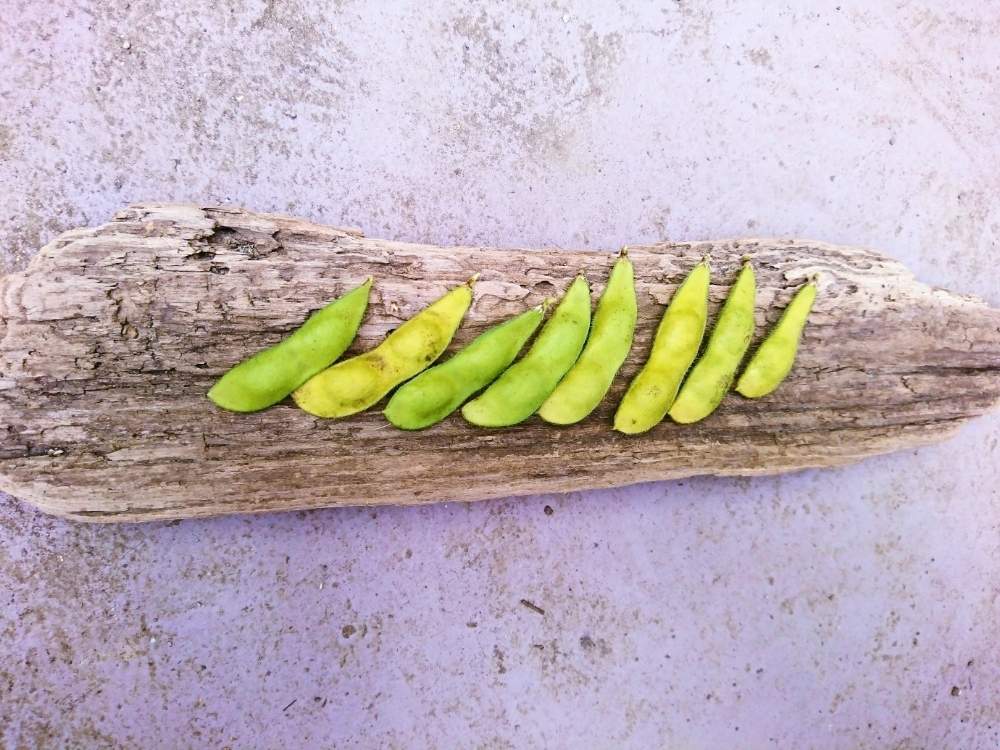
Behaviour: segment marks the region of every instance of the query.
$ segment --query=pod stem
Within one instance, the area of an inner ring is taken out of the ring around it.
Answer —
[[[465,282],[470,288],[474,288],[475,284],[480,276],[480,272],[476,272]]]
[[[628,258],[628,245],[623,245],[620,249],[618,255],[619,258]]]

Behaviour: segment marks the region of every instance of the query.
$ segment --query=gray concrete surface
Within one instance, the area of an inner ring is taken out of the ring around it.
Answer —
[[[0,501],[0,742],[6,748],[355,748],[996,748],[1000,743],[1000,419],[993,415],[971,424],[947,444],[838,470],[750,480],[693,480],[598,492],[417,508],[329,511],[114,528],[73,525],[45,517],[7,497]],[[623,241],[794,234],[877,247],[905,260],[923,280],[1000,302],[999,235],[1000,7],[994,3],[860,2],[523,2],[498,4],[276,0],[242,4],[7,0],[0,18],[0,244],[5,269],[21,268],[41,243],[71,226],[100,222],[131,200],[223,201],[360,226],[369,234],[409,240],[613,248]]]

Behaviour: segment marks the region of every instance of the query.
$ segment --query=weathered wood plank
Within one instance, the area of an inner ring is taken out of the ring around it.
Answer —
[[[402,433],[390,427],[376,410],[337,423],[315,419],[287,402],[257,415],[221,413],[203,396],[216,377],[247,354],[279,340],[315,309],[372,273],[376,280],[368,315],[352,351],[369,348],[390,329],[475,271],[481,273],[473,306],[453,345],[458,347],[490,324],[562,291],[578,270],[587,272],[597,299],[614,253],[435,247],[364,238],[360,232],[236,209],[146,203],[129,208],[103,227],[68,231],[40,251],[27,270],[0,280],[0,487],[52,513],[85,520],[122,521],[356,504],[412,503],[607,486],[697,474],[757,474],[839,464],[945,438],[964,420],[990,409],[1000,397],[1000,312],[978,301],[920,285],[901,265],[872,251],[801,240],[752,239],[632,246],[640,305],[636,344],[608,399],[586,423],[557,429],[535,420],[505,431],[472,429],[457,416],[423,433]],[[713,257],[712,313],[721,302],[744,254],[752,255],[759,276],[758,338],[805,278],[818,272],[820,292],[793,375],[774,395],[754,403],[732,394],[712,418],[691,427],[665,423],[644,436],[625,437],[609,429],[613,407],[645,355],[663,304],[689,269],[708,251]]]

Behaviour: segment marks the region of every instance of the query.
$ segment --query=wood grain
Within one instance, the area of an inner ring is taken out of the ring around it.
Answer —
[[[68,231],[40,251],[27,269],[0,280],[0,487],[48,512],[88,521],[126,521],[362,504],[416,503],[600,487],[699,474],[750,475],[833,465],[944,439],[966,419],[990,409],[1000,397],[1000,312],[978,301],[921,285],[900,264],[869,250],[791,239],[754,239],[631,246],[640,304],[636,344],[608,399],[584,424],[558,429],[534,419],[503,431],[471,428],[458,416],[422,433],[402,433],[389,426],[377,409],[343,421],[317,420],[286,402],[260,414],[236,415],[216,410],[204,395],[216,377],[247,354],[278,341],[315,310],[371,273],[376,279],[369,311],[352,352],[363,350],[450,287],[480,271],[475,302],[452,347],[458,347],[489,325],[562,291],[579,269],[585,271],[598,295],[614,258],[614,248],[604,252],[438,247],[364,238],[360,232],[239,209],[144,203],[122,211],[106,226]],[[643,436],[627,437],[610,430],[612,408],[645,355],[664,304],[689,269],[707,252],[713,257],[712,313],[723,299],[744,254],[752,256],[759,276],[758,339],[806,277],[819,273],[819,294],[793,374],[774,395],[753,403],[731,394],[716,414],[696,426],[661,425]]]

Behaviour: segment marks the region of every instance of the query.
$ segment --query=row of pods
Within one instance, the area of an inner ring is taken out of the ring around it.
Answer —
[[[451,341],[473,299],[474,278],[453,289],[391,332],[376,348],[336,363],[353,341],[367,307],[371,278],[314,314],[284,340],[231,368],[207,393],[215,404],[230,411],[251,412],[267,408],[291,394],[298,407],[320,418],[342,418],[370,408],[396,388],[383,413],[389,421],[400,429],[417,430],[436,424],[460,408],[465,420],[482,428],[516,425],[536,413],[547,422],[566,426],[583,420],[602,402],[632,346],[637,310],[633,265],[622,248],[592,317],[590,288],[582,274],[575,278],[546,322],[548,301],[491,327],[441,364],[434,365]],[[677,423],[694,423],[713,413],[731,387],[753,337],[756,279],[748,258],[728,294],[705,346],[710,268],[706,258],[693,269],[674,294],[657,329],[648,358],[630,384],[616,411],[613,428],[628,435],[646,432],[668,416]],[[802,332],[816,295],[815,279],[803,284],[736,381],[735,390],[749,399],[768,395],[786,378],[794,363]],[[519,353],[541,326],[525,355]]]

